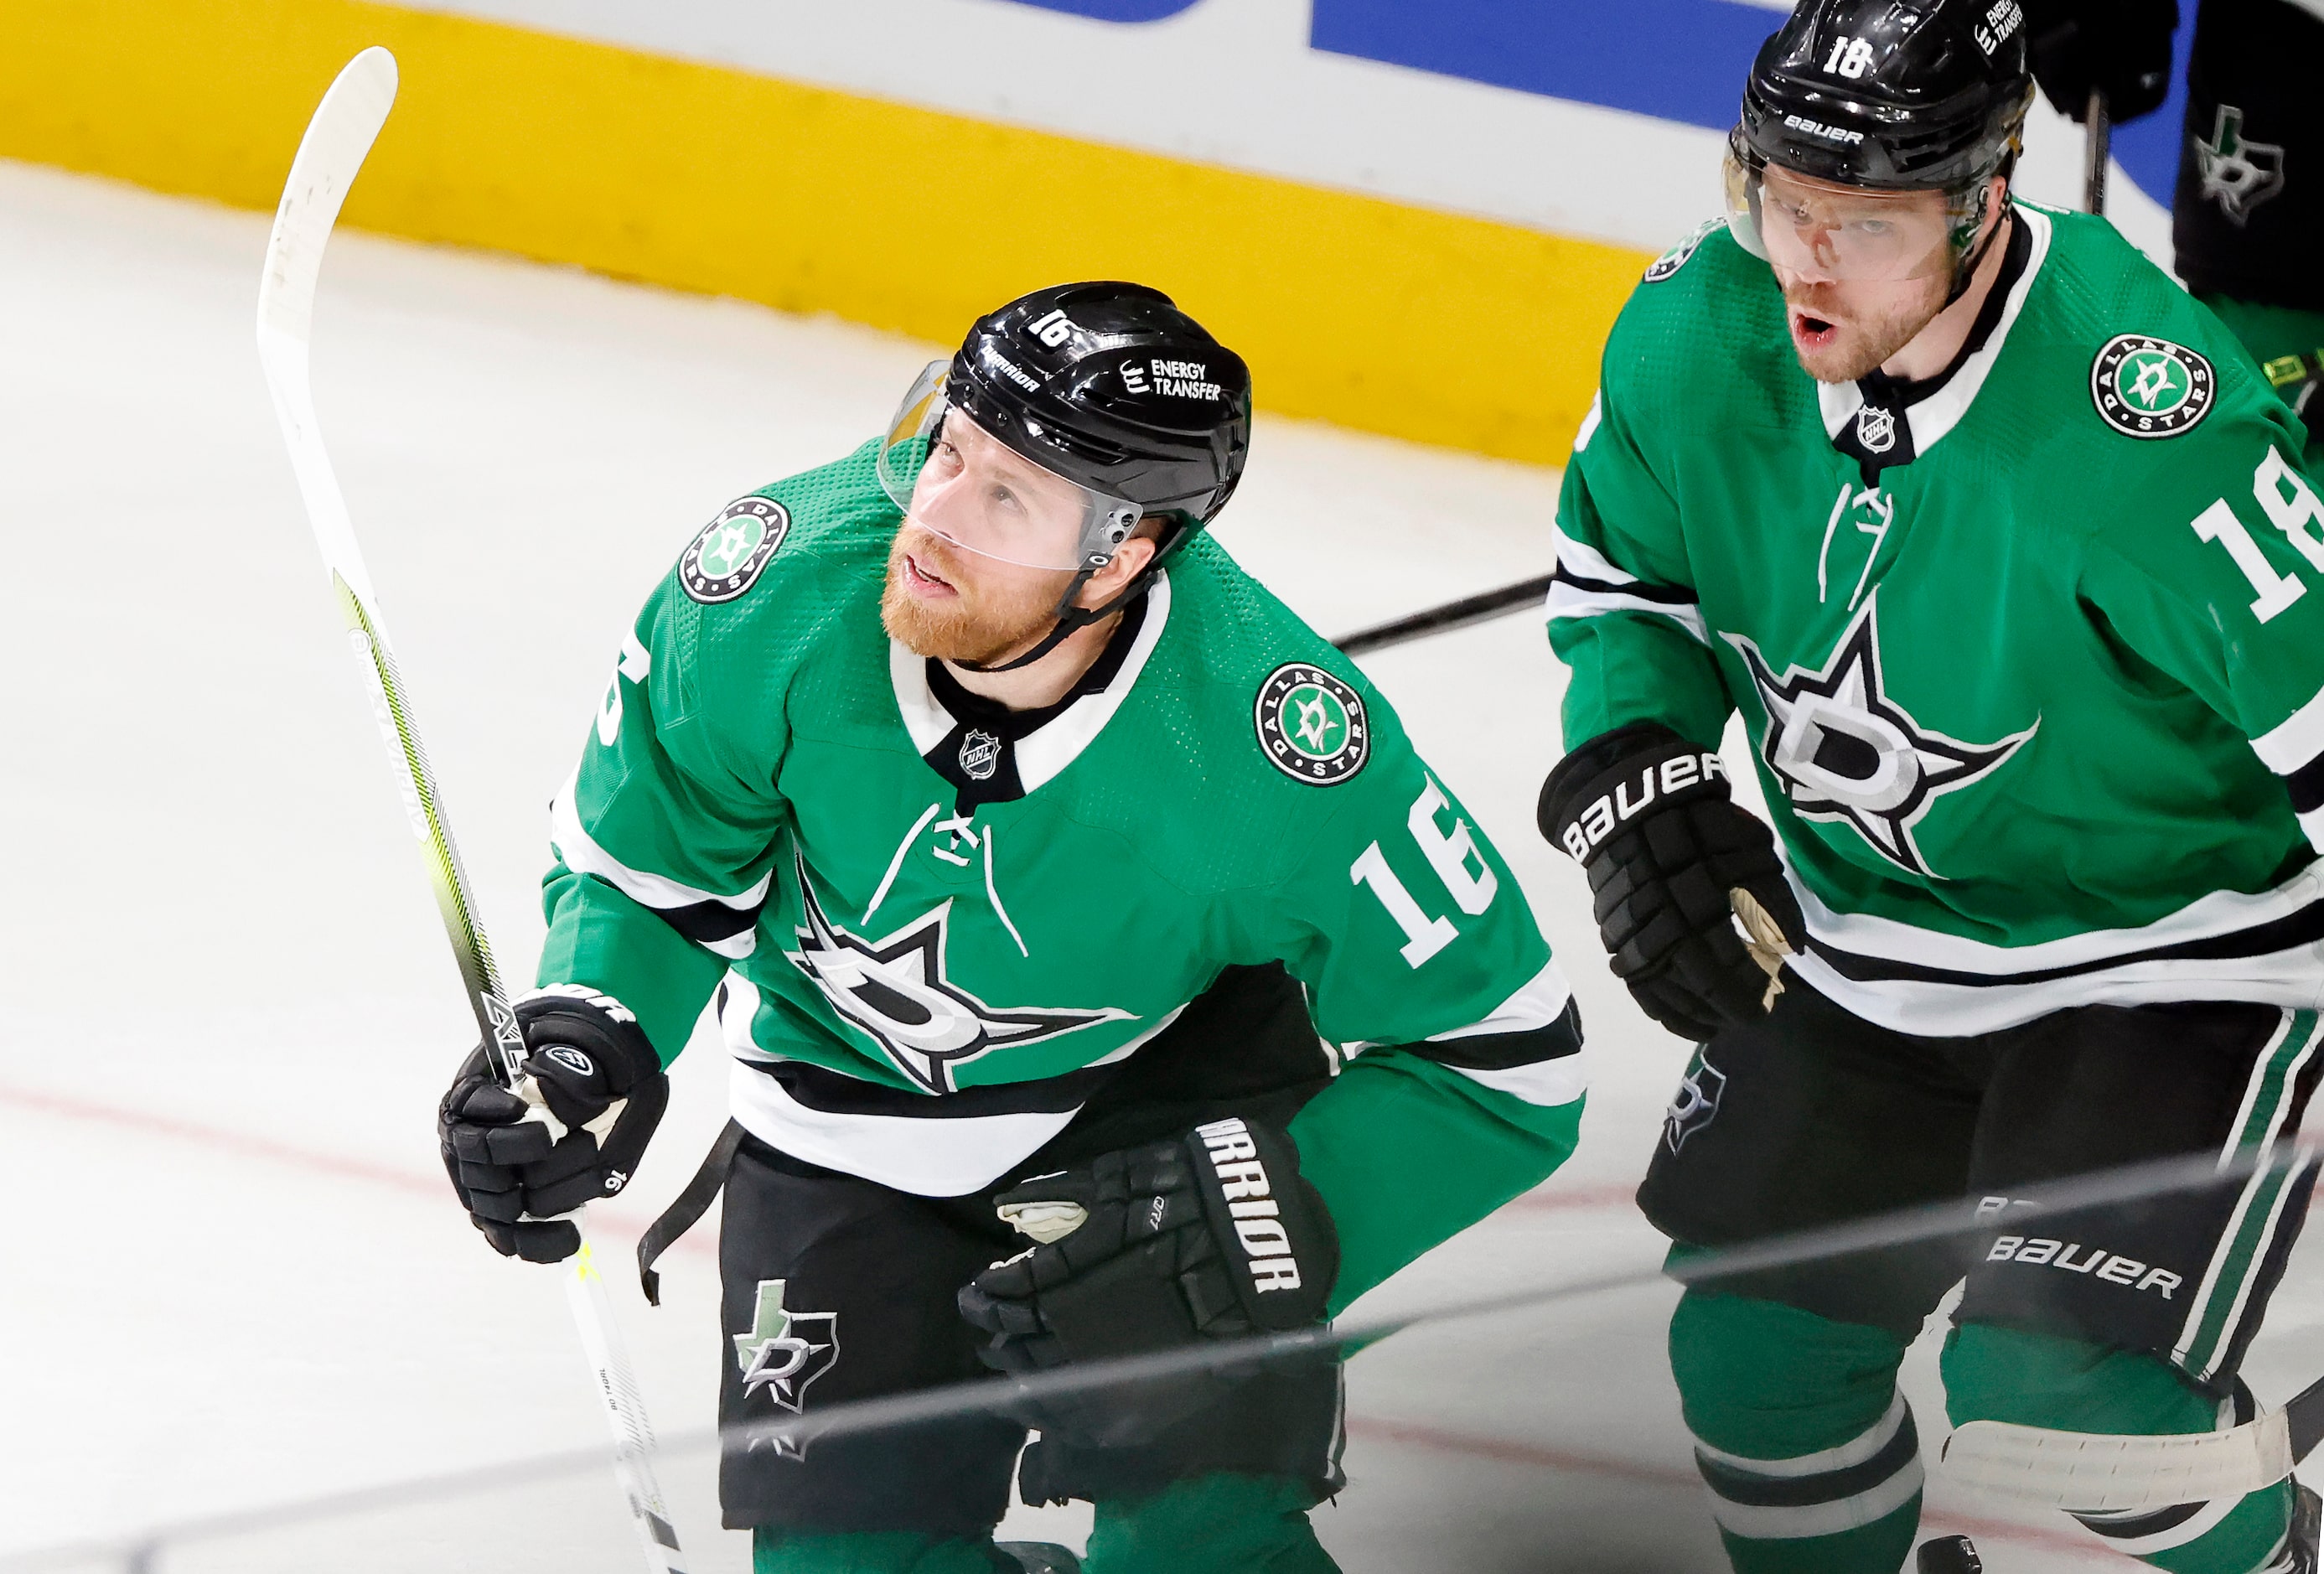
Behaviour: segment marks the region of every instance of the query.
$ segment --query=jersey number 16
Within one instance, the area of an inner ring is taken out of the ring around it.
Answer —
[[[1411,836],[1460,910],[1470,916],[1483,915],[1495,897],[1499,880],[1463,820],[1454,817],[1450,833],[1439,829],[1436,815],[1450,805],[1438,785],[1426,779],[1423,793],[1412,804],[1406,821]],[[1459,936],[1450,918],[1430,916],[1402,882],[1374,840],[1350,867],[1351,883],[1367,886],[1406,938],[1399,952],[1409,967],[1416,969]]]

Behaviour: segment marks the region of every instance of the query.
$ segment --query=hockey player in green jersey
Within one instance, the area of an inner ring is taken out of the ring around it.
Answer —
[[[1950,1414],[2087,1434],[2200,1433],[2249,1417],[2238,1368],[2305,1210],[2314,1175],[2302,1163],[2130,1207],[2043,1211],[2044,1187],[2061,1176],[2170,1155],[2265,1154],[2295,1129],[2323,1062],[2324,869],[2324,504],[2298,465],[2302,433],[2230,334],[2099,220],[2014,201],[2008,186],[2030,88],[2016,0],[1806,0],[1757,57],[1730,149],[1728,217],[1653,264],[1618,322],[1562,491],[1550,635],[1569,668],[1563,760],[1543,793],[1543,831],[1586,866],[1612,964],[1648,1013],[1698,1045],[1639,1198],[1681,1255],[1920,1203],[1975,1197],[1990,1231],[1959,1247],[1878,1251],[1691,1287],[1674,1314],[1669,1355],[1729,1556],[1738,1570],[1889,1574],[1913,1547],[1923,1468],[1895,1369],[1925,1316],[1966,1276],[1941,1359]],[[2316,1497],[2285,1479],[2241,1497],[2076,1516],[2113,1548],[2182,1574],[2315,1569]],[[1739,710],[1775,827],[1732,803],[1716,747]],[[1791,951],[1774,993],[1730,912],[1751,907]]]
[[[1249,440],[1250,380],[1241,362],[1154,290],[1099,282],[1038,291],[977,322],[957,356],[927,368],[884,440],[733,502],[688,547],[630,632],[576,773],[556,797],[540,989],[518,1005],[536,1090],[566,1134],[558,1140],[469,1062],[441,1114],[447,1159],[464,1203],[502,1252],[553,1261],[576,1246],[559,1211],[625,1185],[665,1098],[665,1072],[708,1002],[734,1063],[723,1226],[722,1418],[744,1428],[851,1400],[1236,1335],[1314,1326],[1400,1266],[1550,1174],[1573,1146],[1582,1098],[1578,1016],[1511,874],[1363,678],[1201,533],[1237,485]],[[1042,1434],[1018,1470],[1027,1501],[1093,1500],[1091,1570],[1329,1570],[1305,1512],[1337,1487],[1337,1368],[1312,1364],[1030,1411]],[[752,1528],[759,1574],[951,1574],[1017,1566],[991,1540],[1028,1430],[1023,1412],[978,1413],[876,1436],[729,1445],[720,1479],[727,1523]]]

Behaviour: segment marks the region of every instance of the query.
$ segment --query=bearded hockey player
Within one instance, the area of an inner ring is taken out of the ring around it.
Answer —
[[[956,356],[927,368],[883,441],[733,502],[693,541],[636,621],[576,775],[557,796],[540,990],[519,1005],[531,1079],[561,1138],[469,1061],[443,1106],[445,1151],[463,1201],[499,1251],[553,1261],[576,1247],[561,1211],[626,1183],[665,1100],[665,1073],[708,1001],[734,1062],[723,1229],[722,1418],[741,1427],[852,1400],[1218,1338],[1314,1326],[1406,1262],[1547,1176],[1572,1147],[1582,1103],[1578,1017],[1512,876],[1362,677],[1202,533],[1238,484],[1250,437],[1250,379],[1241,360],[1150,288],[1096,282],[1037,291],[977,322]],[[1329,1570],[1305,1511],[1336,1487],[1337,1368],[1316,1364],[1031,1412],[1043,1434],[1021,1463],[1027,1501],[1094,1500],[1092,1570]],[[720,1480],[728,1524],[753,1527],[756,1570],[936,1574],[1018,1567],[994,1542],[1027,1418],[986,1413],[873,1436],[729,1446]]]
[[[2319,1072],[2324,888],[2306,831],[2324,823],[2324,505],[2298,466],[2301,430],[2220,323],[2098,219],[2015,202],[2008,187],[2030,87],[2015,0],[1808,0],[1758,53],[1730,145],[1728,217],[1653,264],[1618,322],[1562,492],[1551,637],[1572,673],[1563,712],[1569,752],[1544,788],[1542,828],[1586,867],[1612,964],[1647,1013],[1699,1046],[1639,1196],[1680,1255],[1966,1194],[1992,1217],[1968,1248],[1881,1250],[1690,1288],[1669,1332],[1673,1371],[1735,1569],[1888,1574],[1913,1546],[1923,1468],[1895,1370],[1926,1315],[1967,1275],[1941,1359],[1950,1415],[2090,1434],[2204,1432],[2249,1415],[2237,1370],[2306,1209],[2312,1173],[2282,1169],[2129,1207],[2043,1211],[2047,1183],[2165,1155],[2264,1153],[2296,1127]],[[2315,1569],[2315,1499],[2284,1480],[2245,1496],[2081,1521],[2116,1549],[2184,1574]],[[1733,802],[1716,746],[1739,709],[1775,831]],[[1739,890],[1794,949],[1774,993],[1729,913]]]

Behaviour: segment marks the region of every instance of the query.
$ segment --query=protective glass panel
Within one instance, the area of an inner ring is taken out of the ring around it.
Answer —
[[[1034,464],[988,434],[946,400],[944,390],[950,362],[932,362],[915,381],[889,425],[877,465],[883,488],[905,512],[908,520],[962,550],[1013,566],[1056,571],[1101,566],[1136,525],[1141,513],[1135,504],[1095,492]]]
[[[1344,1574],[1568,1569],[1601,1574],[1715,1574],[1729,1566],[1720,1527],[1764,1569],[1781,1569],[1780,1545],[1839,1494],[1838,1518],[1880,1517],[1883,1482],[1923,1504],[1894,1522],[1897,1547],[1965,1535],[1996,1574],[2061,1574],[2123,1565],[2106,1540],[2057,1507],[2060,1496],[2122,1489],[2123,1464],[2034,1459],[2012,1485],[1953,1460],[1976,1439],[1949,1427],[1938,1357],[1960,1292],[1945,1294],[1902,1358],[1895,1408],[1884,1377],[1868,1412],[1888,1449],[1858,1448],[1831,1472],[1726,1473],[1713,1496],[1673,1376],[1666,1343],[1683,1286],[1663,1268],[1663,1244],[1618,1186],[1564,1178],[1525,1195],[1360,1302],[1340,1321],[1345,1404],[1337,1435],[1323,1439],[1346,1483],[1308,1515],[1316,1542]],[[152,1516],[129,1494],[106,1523],[72,1543],[0,1551],[0,1574],[168,1574],[486,1567],[519,1574],[633,1570],[648,1560],[597,1443],[603,1422],[581,1403],[566,1407],[563,1447],[525,1458],[480,1452],[470,1430],[503,1424],[524,1399],[513,1391],[447,1417],[447,1459],[418,1459],[398,1479],[287,1495],[254,1473],[236,1501]],[[701,1422],[701,1374],[659,1359],[658,1344],[707,1335],[715,1275],[698,1250],[673,1258],[667,1311],[652,1315],[625,1292],[618,1314],[647,1344],[650,1402],[688,1422],[668,1432],[652,1457],[681,1552],[671,1563],[701,1574],[742,1574],[752,1565],[750,1534],[719,1527],[717,1474],[847,1455],[907,1486],[943,1428],[998,1423],[1002,1472],[1027,1423],[1040,1446],[1102,1416],[1248,1385],[1298,1385],[1328,1367],[1301,1336],[1179,1350],[1016,1382],[992,1378],[889,1398],[821,1404],[806,1390],[719,1432]],[[1290,1520],[1231,1480],[1195,1470],[1120,1500],[1177,1504],[1169,1553],[1107,1551],[1102,1529],[1122,1507],[1010,1503],[995,1534],[1032,1569],[1166,1574],[1179,1546],[1215,1537],[1226,1546],[1272,1545]],[[1967,1203],[1880,1217],[1692,1264],[1680,1271],[1696,1283],[1952,1238],[1989,1253],[1993,1223]],[[2243,1372],[2272,1407],[2316,1377],[2324,1259],[2296,1252]],[[2219,1185],[2215,1156],[2064,1183],[2052,1218],[2083,1206],[2122,1207]],[[879,1359],[875,1331],[794,1325],[787,1333],[816,1345],[835,1333],[840,1360]],[[2299,1161],[2284,1151],[2274,1168],[2233,1172],[2230,1183],[2263,1195]],[[1791,1358],[1773,1344],[1730,1358],[1777,1363]],[[152,1421],[166,1430],[183,1423],[164,1395]],[[918,1512],[913,1492],[897,1491],[897,1514]],[[248,1449],[223,1428],[218,1449]],[[1030,1482],[1038,1448],[1016,1469]]]

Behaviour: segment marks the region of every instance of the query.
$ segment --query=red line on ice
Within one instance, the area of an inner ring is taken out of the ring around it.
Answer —
[[[447,1208],[457,1207],[441,1174],[420,1174],[357,1157],[281,1142],[274,1139],[152,1111],[115,1105],[14,1083],[0,1082],[0,1103],[133,1132],[180,1141],[236,1157],[276,1163],[341,1179],[379,1184]],[[642,1234],[647,1221],[596,1204],[591,1210],[591,1219],[613,1235],[633,1238]],[[688,1234],[671,1249],[715,1256],[715,1240],[707,1235]]]

